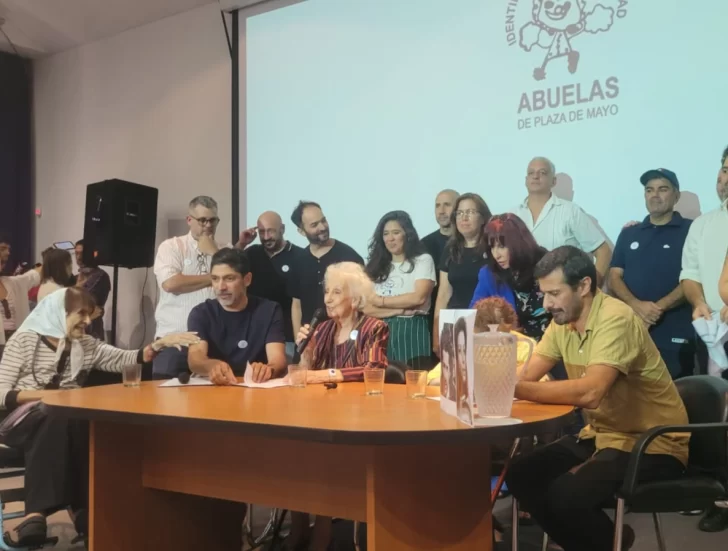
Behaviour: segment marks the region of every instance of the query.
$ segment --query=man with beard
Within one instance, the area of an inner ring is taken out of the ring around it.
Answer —
[[[662,168],[645,172],[640,179],[644,189],[646,206],[649,214],[640,224],[624,228],[617,239],[609,274],[609,285],[614,294],[631,307],[649,329],[650,334],[667,366],[673,378],[692,375],[695,363],[694,332],[691,322],[691,306],[686,300],[679,280],[683,247],[692,221],[684,219],[674,208],[680,197],[679,182],[674,172]]]
[[[444,189],[436,196],[435,209],[436,220],[439,226],[438,229],[424,237],[421,241],[432,258],[436,266],[440,265],[445,247],[453,232],[452,220],[451,217],[455,202],[459,196],[459,193],[451,189]],[[429,316],[430,327],[432,332],[432,327],[434,320],[434,313],[438,290],[438,282],[436,282],[431,295],[431,306]]]
[[[582,408],[587,424],[577,437],[570,435],[513,460],[506,482],[514,496],[556,543],[567,550],[612,551],[614,523],[601,508],[623,484],[632,449],[643,434],[656,426],[688,424],[687,412],[676,387],[642,319],[626,304],[599,291],[596,284],[597,270],[589,254],[571,246],[562,246],[546,254],[537,264],[534,274],[544,295],[544,306],[553,317],[515,391],[516,398],[540,403],[573,405]],[[638,475],[642,481],[679,478],[687,464],[689,435],[684,434],[665,434],[652,441],[641,461]],[[538,382],[561,359],[565,364],[569,379],[564,381]],[[625,524],[622,549],[628,549],[634,544],[634,531]]]
[[[216,298],[207,300],[192,309],[188,321],[189,331],[197,333],[200,342],[189,347],[188,362],[192,373],[208,376],[213,383],[219,385],[229,385],[237,383],[236,378],[243,376],[248,365],[253,371],[253,381],[261,382],[284,375],[288,364],[285,357],[283,323],[280,306],[273,301],[249,295],[247,291],[251,283],[250,263],[246,254],[238,249],[226,248],[214,254],[211,261],[211,285]]]
[[[185,331],[188,317],[193,307],[214,296],[211,288],[210,269],[211,258],[222,246],[215,241],[215,235],[219,222],[217,201],[207,196],[198,196],[190,201],[186,220],[190,230],[186,235],[170,238],[160,244],[155,259],[154,272],[159,288],[159,299],[155,312],[157,338],[171,334]],[[158,379],[170,379],[187,370],[187,355],[182,351],[172,348],[167,348],[156,356],[153,365],[153,378]],[[252,230],[246,230],[241,235],[241,239],[235,247],[245,247],[252,239]]]
[[[341,262],[355,262],[364,265],[362,257],[348,245],[330,238],[328,222],[318,203],[307,201],[300,201],[290,217],[298,229],[299,233],[309,241],[309,246],[305,248],[300,256],[291,278],[289,292],[292,299],[292,318],[293,334],[297,335],[301,326],[310,322],[315,310],[320,308],[325,310],[323,282],[325,272],[329,265]]]
[[[251,264],[252,282],[248,290],[250,294],[276,302],[281,306],[286,344],[286,356],[289,362],[293,361],[295,350],[295,335],[292,328],[291,307],[292,300],[288,292],[289,280],[297,261],[303,249],[291,243],[284,238],[285,227],[279,214],[270,210],[260,215],[257,221],[256,231],[260,239],[260,244],[248,247],[246,251]]]

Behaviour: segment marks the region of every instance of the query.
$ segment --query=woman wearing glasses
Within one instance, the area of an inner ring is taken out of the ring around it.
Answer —
[[[491,212],[485,202],[478,194],[467,193],[460,196],[455,203],[452,215],[452,224],[455,229],[447,245],[439,266],[439,285],[433,325],[433,350],[439,354],[439,314],[442,309],[468,309],[477,283],[479,270],[485,263],[485,256],[487,249],[487,242],[484,236],[483,228],[491,218]]]
[[[33,547],[43,545],[47,536],[46,516],[69,507],[79,536],[87,534],[88,424],[79,420],[73,420],[52,414],[40,402],[47,393],[82,387],[90,371],[96,369],[119,373],[124,365],[150,362],[161,348],[189,345],[200,340],[192,333],[170,335],[140,350],[122,350],[101,342],[86,334],[86,329],[97,310],[93,297],[83,289],[72,287],[56,291],[42,300],[8,341],[0,366],[0,408],[11,412],[0,425],[0,443],[23,452],[25,460],[26,515],[10,536],[14,546]]]

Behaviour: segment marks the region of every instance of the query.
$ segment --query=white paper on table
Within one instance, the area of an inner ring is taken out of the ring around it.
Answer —
[[[165,387],[174,387],[197,386],[213,386],[213,383],[206,377],[190,377],[189,382],[185,384],[180,382],[178,378],[170,379],[159,385],[160,388]]]
[[[253,388],[275,388],[287,386],[291,386],[287,377],[275,379],[271,379],[262,383],[257,383],[253,381],[252,374],[252,369],[249,363],[247,365],[242,383],[238,383],[238,386]]]

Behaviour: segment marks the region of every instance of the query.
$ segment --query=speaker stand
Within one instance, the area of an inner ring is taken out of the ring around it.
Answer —
[[[118,288],[118,284],[119,266],[115,263],[113,266],[112,301],[112,312],[111,314],[112,318],[111,322],[110,341],[113,346],[117,346],[116,336],[117,334],[117,310]]]

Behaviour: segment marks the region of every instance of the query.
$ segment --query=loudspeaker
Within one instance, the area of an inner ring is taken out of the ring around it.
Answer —
[[[128,268],[149,267],[154,265],[158,189],[117,179],[114,179],[87,185],[84,230],[84,263],[91,265],[119,266]]]

